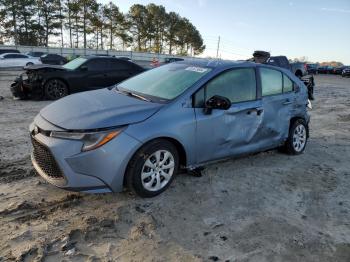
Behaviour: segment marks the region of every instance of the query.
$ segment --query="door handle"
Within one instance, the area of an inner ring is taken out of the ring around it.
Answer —
[[[287,101],[286,99],[284,103],[283,101],[283,105],[287,105],[292,104],[292,100],[291,102],[288,98]]]

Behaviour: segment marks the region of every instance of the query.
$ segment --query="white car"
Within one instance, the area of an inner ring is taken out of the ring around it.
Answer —
[[[41,62],[38,58],[23,54],[17,53],[5,53],[0,55],[0,68],[13,67],[21,67],[36,64],[41,64]]]

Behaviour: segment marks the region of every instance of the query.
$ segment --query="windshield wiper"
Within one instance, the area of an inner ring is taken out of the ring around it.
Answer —
[[[146,98],[146,97],[140,95],[129,91],[121,90],[117,88],[116,89],[116,90],[125,94],[129,96],[135,97],[142,100],[149,102],[153,102],[151,100]]]

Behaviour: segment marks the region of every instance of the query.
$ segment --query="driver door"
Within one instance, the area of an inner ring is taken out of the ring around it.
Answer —
[[[259,143],[258,134],[262,123],[263,115],[263,111],[261,99],[258,99],[257,85],[255,68],[239,68],[229,70],[222,73],[211,80],[194,95],[194,102],[196,121],[196,141],[197,163],[202,163],[235,155],[256,151],[259,147]],[[218,95],[228,98],[232,103],[230,108],[226,110],[218,109],[213,109],[209,113],[204,110],[205,102],[214,95]]]
[[[90,59],[76,70],[75,69],[74,74],[75,75],[71,76],[71,80],[72,86],[76,87],[76,91],[84,91],[93,90],[101,88],[108,87],[109,85],[108,71],[109,69],[109,59],[93,58],[95,59]]]

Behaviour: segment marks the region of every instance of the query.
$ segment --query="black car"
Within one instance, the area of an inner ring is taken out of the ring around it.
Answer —
[[[164,63],[167,63],[165,64],[170,63],[181,61],[183,61],[185,60],[181,58],[171,57],[169,58],[165,58]]]
[[[61,56],[57,54],[45,54],[40,57],[40,61],[44,64],[57,65],[62,65],[66,63],[67,63],[67,59],[62,56]]]
[[[342,77],[350,77],[350,66],[345,68],[344,68],[342,72]]]
[[[33,57],[40,57],[46,54],[45,52],[35,51],[29,51],[31,52],[28,52],[25,54]]]
[[[37,65],[25,67],[26,72],[16,79],[16,80],[11,86],[11,90],[14,96],[23,99],[29,98],[38,99],[45,97],[51,100],[58,99],[72,93],[97,89],[112,86],[145,70],[137,64],[112,57],[103,57],[91,56],[89,57],[79,57],[62,66],[54,65]]]
[[[6,53],[20,53],[20,51],[15,49],[0,49],[0,55]]]
[[[342,66],[334,68],[334,74],[341,75],[342,75],[343,70],[347,68],[347,66]]]

